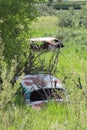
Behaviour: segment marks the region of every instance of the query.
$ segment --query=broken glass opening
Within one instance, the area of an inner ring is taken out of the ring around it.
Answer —
[[[31,102],[36,101],[40,101],[54,99],[62,99],[62,95],[64,90],[60,89],[56,88],[58,89],[49,88],[45,88],[47,89],[42,89],[36,90],[31,92],[30,96],[30,100]]]

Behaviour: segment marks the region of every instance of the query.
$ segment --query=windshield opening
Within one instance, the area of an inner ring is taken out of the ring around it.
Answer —
[[[31,92],[30,97],[30,101],[40,101],[54,99],[62,99],[62,95],[60,94],[64,91],[62,89],[58,89],[48,88],[46,89],[42,89]]]

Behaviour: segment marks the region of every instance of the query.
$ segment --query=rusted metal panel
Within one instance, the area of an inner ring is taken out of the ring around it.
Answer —
[[[35,75],[26,75],[22,78],[21,85],[22,86],[24,90],[24,94],[26,102],[30,105],[34,106],[35,105],[37,106],[43,103],[43,102],[47,102],[49,100],[46,98],[46,94],[44,99],[46,100],[38,100],[38,99],[36,96],[37,100],[33,101],[30,100],[30,96],[32,92],[35,99],[36,93],[39,93],[39,97],[40,99],[40,94],[42,97],[43,93],[47,94],[45,93],[49,94],[48,91],[49,90],[53,89],[57,89],[60,90],[65,91],[65,89],[62,83],[57,77],[47,74],[37,74]],[[64,99],[60,98],[55,99],[58,101],[64,101],[62,100]],[[61,96],[56,96],[59,97]],[[35,92],[35,96],[34,94]],[[40,93],[41,91],[41,94]],[[51,95],[52,97],[52,94]]]

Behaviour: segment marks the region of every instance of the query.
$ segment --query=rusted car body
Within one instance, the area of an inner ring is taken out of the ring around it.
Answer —
[[[64,47],[64,46],[61,40],[58,39],[53,37],[45,37],[43,38],[33,38],[29,39],[30,41],[30,48],[34,50],[45,50],[45,49],[49,50],[53,50],[57,48],[61,48]]]
[[[66,100],[67,96],[66,95],[66,91],[62,83],[57,77],[47,74],[38,74],[34,75],[27,75],[23,76],[23,77],[21,81],[21,85],[23,89],[24,93],[25,102],[30,105],[33,106],[41,105],[42,103],[47,102],[49,101],[47,100],[53,100],[51,99],[58,101],[58,102],[62,102]]]

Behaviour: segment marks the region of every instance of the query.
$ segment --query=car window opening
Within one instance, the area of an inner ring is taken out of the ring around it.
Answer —
[[[53,99],[62,99],[61,94],[62,90],[60,91],[59,87],[58,89],[48,88],[46,89],[44,89],[36,90],[32,92],[31,91],[30,97],[30,101],[33,101],[31,102],[36,101],[41,101]]]

